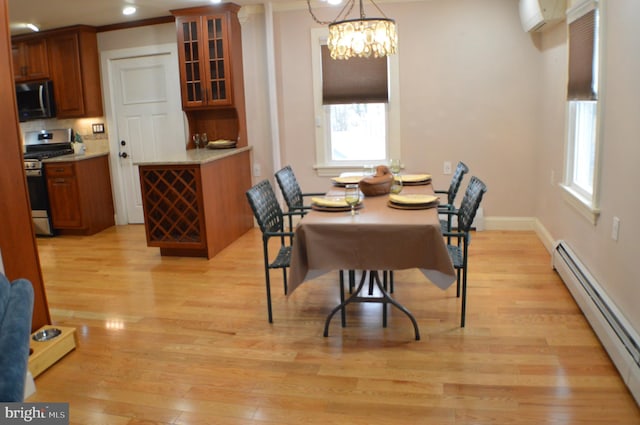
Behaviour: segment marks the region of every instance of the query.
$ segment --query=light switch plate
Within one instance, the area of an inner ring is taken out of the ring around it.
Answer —
[[[105,132],[104,125],[103,123],[95,123],[97,124],[92,124],[92,128],[93,134],[98,134],[103,133]]]

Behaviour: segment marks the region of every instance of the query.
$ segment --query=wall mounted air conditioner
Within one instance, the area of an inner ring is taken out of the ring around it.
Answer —
[[[519,6],[520,18],[523,29],[527,32],[538,32],[543,31],[557,23],[565,19],[566,4],[566,0],[519,0]]]

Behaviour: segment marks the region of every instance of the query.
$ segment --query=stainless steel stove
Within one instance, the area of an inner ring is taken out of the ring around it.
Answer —
[[[67,129],[45,130],[25,133],[25,141],[24,164],[27,180],[33,220],[36,234],[50,236],[55,234],[51,220],[51,214],[45,172],[42,160],[54,157],[73,153],[72,143],[73,139],[73,129]]]

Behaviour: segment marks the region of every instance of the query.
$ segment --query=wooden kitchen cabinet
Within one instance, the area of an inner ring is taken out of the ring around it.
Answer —
[[[190,134],[207,133],[210,140],[224,139],[237,141],[237,147],[247,146],[246,133],[246,115],[244,93],[241,29],[237,14],[240,7],[232,2],[216,5],[172,10],[176,23],[182,104],[188,120]],[[194,148],[193,144],[189,142],[187,147]]]
[[[12,42],[12,49],[14,76],[15,82],[49,79],[49,66],[46,40],[42,38],[32,38],[19,41]]]
[[[65,161],[45,162],[45,169],[53,226],[60,233],[89,235],[94,234],[115,224],[113,202],[108,160],[108,154],[75,161]]]
[[[54,94],[58,119],[102,116],[103,112],[96,30],[92,27],[84,26],[78,26],[61,30],[54,30],[46,34],[50,72],[54,85]]]
[[[230,70],[228,30],[229,13],[224,12],[216,14],[208,14],[204,16],[197,16],[189,15],[176,17],[182,98],[184,108],[195,108],[211,106],[228,106],[233,104],[233,95],[231,87],[232,76]]]

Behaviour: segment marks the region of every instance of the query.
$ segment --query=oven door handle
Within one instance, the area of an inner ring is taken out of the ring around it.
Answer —
[[[40,169],[28,169],[30,170],[25,170],[26,176],[29,177],[38,177],[42,176],[42,170]]]

